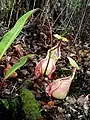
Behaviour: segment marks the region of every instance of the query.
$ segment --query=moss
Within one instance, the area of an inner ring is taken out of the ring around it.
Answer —
[[[25,114],[26,120],[36,120],[41,116],[40,111],[40,106],[37,101],[36,101],[34,96],[30,90],[26,89],[21,89],[21,91],[20,95],[23,105],[23,110]]]

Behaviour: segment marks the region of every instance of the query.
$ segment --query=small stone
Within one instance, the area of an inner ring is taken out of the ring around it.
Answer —
[[[86,49],[88,49],[88,44],[84,44],[83,47]]]
[[[81,115],[77,117],[79,118],[79,119],[84,117],[85,116]]]
[[[38,34],[33,34],[34,37],[38,36],[36,35]]]
[[[83,106],[85,99],[84,95],[82,95],[77,99],[77,103],[81,106]]]
[[[86,70],[88,71],[86,72],[89,77],[90,75],[90,71]]]
[[[30,48],[30,45],[27,45],[28,48]]]
[[[18,97],[19,95],[20,94],[15,94],[15,97]]]
[[[48,81],[48,77],[43,78],[46,80],[44,81]]]
[[[18,82],[22,82],[22,79],[18,79]]]
[[[76,109],[75,109],[71,106],[69,107],[74,113],[77,112]]]
[[[87,117],[89,112],[90,106],[90,94],[89,94],[85,97],[83,107],[84,108],[84,112],[86,115]]]
[[[84,111],[84,112],[86,115],[87,117],[88,115],[89,110],[89,106],[86,100],[83,105]]]
[[[66,101],[71,104],[75,104],[76,102],[76,101],[75,97],[66,97]]]
[[[70,120],[71,116],[71,114],[67,114],[64,116],[68,119],[67,120],[69,119]]]
[[[62,113],[66,110],[61,107],[58,107],[59,114],[60,113]]]
[[[26,75],[30,73],[25,69],[24,69],[20,71],[24,74],[22,75]]]

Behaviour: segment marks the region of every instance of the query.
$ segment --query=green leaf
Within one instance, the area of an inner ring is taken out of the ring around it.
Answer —
[[[61,36],[57,34],[54,34],[53,36],[58,39],[61,39]]]
[[[32,54],[28,54],[30,55],[27,55],[23,57],[16,63],[8,70],[5,76],[5,80],[6,79],[12,74],[14,73],[12,72],[14,72],[18,69],[24,65],[29,57],[33,57],[35,55]]]
[[[68,42],[68,38],[67,40],[66,38],[61,36],[57,34],[52,35],[56,38],[65,42]]]
[[[71,57],[67,57],[69,61],[71,66],[77,68],[75,69],[79,70],[79,66],[78,65],[75,61],[75,59],[74,61]]]
[[[19,34],[27,20],[32,14],[33,13],[38,9],[33,9],[35,10],[32,10],[28,12],[21,17],[19,19],[11,30],[4,35],[0,43],[0,59],[1,59],[3,55],[10,46],[14,41]]]
[[[63,31],[60,33],[62,37],[63,37],[67,35],[69,31],[68,30],[64,31],[66,30]]]
[[[2,107],[1,103],[3,103],[3,104],[7,110],[8,108],[9,110],[9,105],[7,99],[1,99],[0,97],[0,104]]]

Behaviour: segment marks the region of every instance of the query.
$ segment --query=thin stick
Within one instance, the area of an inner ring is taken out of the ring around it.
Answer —
[[[43,8],[42,15],[41,13],[40,19],[41,19],[46,8],[48,6],[49,0],[48,0]]]
[[[78,1],[74,9],[71,14],[70,19],[68,15],[63,22],[57,29],[58,31],[60,29],[61,25],[65,25],[64,24],[68,17],[69,19],[69,21],[67,25],[66,26],[68,25],[76,9],[78,5]],[[65,26],[65,28],[66,28],[66,27]]]
[[[36,0],[34,0],[33,10],[35,8]]]
[[[42,26],[43,24],[44,26],[45,21],[48,11],[49,5],[48,5],[50,1],[51,0],[48,0],[46,6],[45,10],[46,8],[45,16],[43,22]]]
[[[52,32],[52,24],[49,20],[48,15],[47,18],[49,26],[50,38],[51,44],[51,48],[53,43]]]
[[[10,15],[8,23],[8,27],[9,29],[11,18],[12,18],[12,14],[14,9],[14,6],[16,2],[16,0],[14,0],[13,4]]]
[[[80,32],[82,25],[86,12],[89,0],[88,1],[86,0],[87,2],[84,12],[83,16],[82,17],[80,25],[78,31],[74,40],[74,42],[75,42]]]
[[[10,93],[12,94],[13,92],[16,88],[17,82],[16,82],[12,89]]]
[[[55,1],[55,3],[50,13],[51,15],[58,1]]]
[[[16,19],[17,21],[18,17],[20,7],[19,6],[18,7],[16,15]],[[19,0],[18,3],[18,5],[19,5],[21,1],[22,0]]]
[[[36,2],[36,0],[34,0],[33,9],[34,10]],[[33,18],[33,13],[32,15],[32,20]]]
[[[1,83],[0,86],[0,92],[3,86],[6,81],[7,80],[3,78]]]
[[[59,14],[53,24],[53,27],[57,21],[58,20],[60,16],[66,8],[67,6],[67,4]]]
[[[65,28],[67,28],[72,18],[74,13],[75,13],[75,11],[78,6],[77,4],[72,13],[72,14],[69,19],[67,24]]]

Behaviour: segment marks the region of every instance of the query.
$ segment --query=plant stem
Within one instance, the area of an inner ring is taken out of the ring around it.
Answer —
[[[73,67],[72,72],[73,73],[71,77],[73,80],[76,72],[76,68],[74,68]]]

